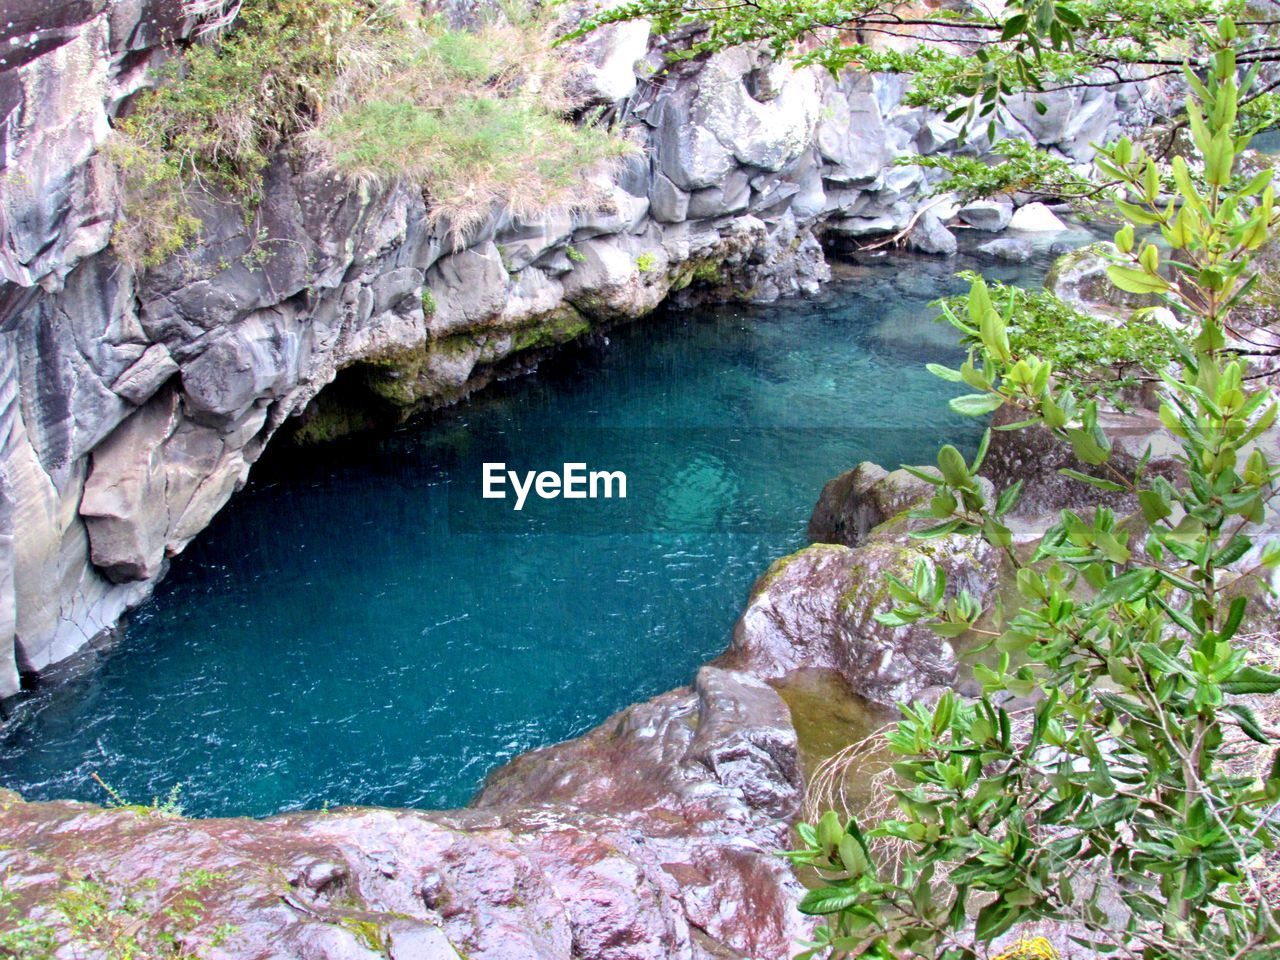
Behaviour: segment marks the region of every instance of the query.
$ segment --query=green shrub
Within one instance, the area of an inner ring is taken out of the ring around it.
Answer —
[[[976,960],[990,943],[1021,923],[1044,920],[1069,924],[1073,940],[1100,954],[1143,960],[1280,959],[1280,925],[1271,884],[1280,840],[1280,757],[1275,733],[1254,711],[1275,712],[1280,675],[1254,660],[1242,631],[1266,573],[1280,566],[1280,543],[1261,539],[1259,527],[1280,475],[1257,441],[1277,420],[1274,391],[1249,379],[1248,361],[1228,341],[1235,306],[1255,281],[1251,259],[1280,232],[1270,169],[1243,183],[1232,172],[1248,138],[1237,128],[1237,107],[1257,71],[1238,81],[1232,23],[1223,21],[1205,77],[1188,70],[1187,122],[1204,166],[1195,177],[1181,156],[1171,164],[1176,202],[1162,196],[1156,160],[1124,138],[1098,155],[1099,172],[1118,186],[1113,198],[1122,221],[1108,277],[1121,291],[1158,296],[1188,324],[1187,335],[1168,334],[1177,367],[1164,375],[1160,420],[1180,451],[1181,476],[1171,480],[1114,457],[1095,399],[1083,400],[1075,384],[1034,352],[1014,353],[1009,303],[1000,310],[979,278],[956,321],[973,345],[962,369],[933,371],[976,391],[950,402],[954,411],[977,416],[1010,406],[1021,420],[1010,429],[1040,429],[1070,448],[1084,469],[1060,471],[1075,481],[1131,497],[1132,515],[1064,510],[1028,556],[1003,520],[1020,495],[1021,480],[990,498],[977,480],[987,440],[971,463],[950,445],[937,454],[937,472],[907,468],[937,489],[929,506],[913,514],[933,522],[913,537],[977,536],[1001,553],[1018,591],[1014,610],[984,609],[963,590],[948,598],[945,576],[928,563],[918,565],[910,582],[888,578],[894,607],[876,618],[887,626],[927,625],[943,637],[975,632],[998,654],[995,666],[975,665],[983,695],[969,702],[947,691],[934,706],[910,705],[886,738],[894,759],[893,813],[867,830],[832,813],[798,829],[802,844],[791,858],[819,871],[820,881],[802,900],[801,910],[828,918],[807,955]],[[1157,229],[1168,247],[1164,252],[1135,228]],[[895,845],[895,867],[872,842]]]
[[[582,198],[584,169],[627,151],[627,145],[594,124],[574,125],[563,113],[570,105],[564,91],[564,64],[551,48],[551,36],[541,21],[527,20],[511,25],[491,25],[474,34],[446,29],[437,21],[424,21],[413,30],[415,42],[390,54],[394,66],[336,96],[336,107],[309,139],[328,154],[336,168],[351,177],[382,181],[405,177],[424,183],[434,214],[447,217],[456,232],[487,216],[496,205],[524,214]]]
[[[109,960],[200,960],[200,956],[187,945],[188,938],[198,931],[215,950],[236,936],[237,928],[226,924],[207,929],[204,919],[205,907],[199,896],[227,875],[190,869],[181,873],[177,885],[162,897],[154,880],[144,880],[135,884],[68,875],[61,877],[56,893],[40,902],[40,918],[33,917],[31,909],[21,909],[16,894],[0,883],[0,957],[4,960],[53,960],[70,948],[72,956],[91,956]]]
[[[152,266],[181,249],[199,233],[193,202],[198,191],[223,200],[228,194],[245,203],[251,217],[271,151],[313,124],[339,71],[341,49],[378,18],[378,7],[360,0],[246,0],[232,29],[222,37],[195,43],[159,69],[156,87],[140,95],[129,114],[119,122],[106,152],[121,172],[124,198],[122,216],[114,235],[116,251],[126,260]]]
[[[995,282],[989,286],[990,299],[1006,320],[1012,355],[1016,358],[1031,354],[1049,362],[1058,377],[1070,379],[1084,396],[1097,396],[1119,406],[1124,403],[1124,392],[1142,381],[1156,380],[1176,357],[1167,333],[1149,310],[1138,310],[1125,323],[1081,312],[1046,291],[1028,290]],[[967,294],[940,300],[943,316],[964,316]],[[969,346],[981,345],[976,335],[966,334],[963,342]],[[979,275],[965,271],[960,276],[973,284]]]

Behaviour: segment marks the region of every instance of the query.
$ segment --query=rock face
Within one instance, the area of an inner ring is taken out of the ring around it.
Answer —
[[[188,820],[145,811],[107,810],[82,803],[24,803],[13,794],[0,794],[0,863],[20,910],[65,932],[56,904],[74,878],[89,878],[115,897],[134,896],[148,904],[187,895],[200,902],[200,921],[184,929],[183,947],[207,960],[454,960],[459,956],[485,960],[704,960],[733,957],[784,960],[809,927],[793,906],[803,890],[776,850],[787,845],[787,820],[798,810],[802,788],[795,733],[782,698],[758,678],[706,666],[693,685],[629,708],[576,741],[527,755],[494,775],[473,809],[445,812],[351,809],[250,820]],[[180,893],[200,869],[217,877],[199,890]],[[218,946],[214,934],[225,923],[236,929]]]
[[[906,534],[928,522],[907,518],[906,511],[928,500],[933,487],[901,470],[889,473],[874,464],[864,463],[826,485],[809,526],[811,546],[774,563],[753,587],[748,605],[737,625],[725,662],[763,677],[778,678],[796,669],[818,667],[837,671],[855,693],[871,701],[892,705],[909,701],[926,688],[954,683],[958,664],[952,645],[921,626],[891,628],[877,622],[874,615],[888,611],[892,604],[884,585],[886,574],[908,580],[917,561],[926,558],[947,572],[949,591],[966,589],[980,602],[989,596],[997,581],[1000,559],[997,552],[978,539],[951,537],[915,542]]]
[[[114,259],[109,244],[118,204],[113,173],[99,149],[128,97],[144,85],[163,44],[188,35],[200,25],[169,0],[87,0],[66,5],[36,0],[5,20],[0,76],[0,163],[6,187],[0,197],[0,697],[16,691],[19,671],[44,671],[80,651],[148,595],[167,564],[230,498],[281,424],[301,416],[300,435],[319,440],[354,425],[455,401],[505,369],[604,323],[642,315],[670,295],[768,299],[810,291],[829,275],[818,237],[835,241],[893,232],[906,226],[929,191],[930,175],[895,158],[955,147],[956,132],[919,109],[902,106],[902,78],[849,75],[838,82],[738,49],[678,68],[657,85],[637,78],[636,59],[649,57],[639,76],[662,63],[662,45],[644,25],[616,26],[585,41],[575,79],[584,98],[617,107],[639,152],[599,184],[600,201],[523,220],[499,211],[458,241],[426,208],[414,185],[360,186],[336,180],[303,151],[281,152],[266,173],[257,234],[249,235],[235,204],[209,202],[199,244],[159,267],[139,272]],[[1124,120],[1110,94],[1058,105],[1040,133],[1012,131],[1073,149],[1084,127]],[[319,391],[344,369],[367,395],[368,410],[341,409]],[[955,239],[937,210],[923,219],[914,242],[945,255]],[[989,228],[1004,215],[969,207],[969,222]],[[449,18],[465,23],[466,4],[450,3]]]

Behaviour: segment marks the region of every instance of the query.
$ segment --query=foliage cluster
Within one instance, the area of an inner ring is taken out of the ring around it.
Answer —
[[[1164,371],[1160,420],[1181,451],[1175,480],[1118,462],[1098,421],[1098,407],[1045,357],[1013,351],[1009,305],[1000,310],[982,280],[972,282],[963,321],[974,346],[963,370],[935,370],[976,390],[951,403],[961,413],[978,414],[1009,406],[1024,418],[1008,429],[1043,429],[1071,449],[1086,471],[1063,471],[1078,482],[1128,496],[1133,513],[1063,511],[1029,556],[1015,548],[1005,518],[1020,496],[1021,481],[989,498],[977,478],[987,441],[971,463],[950,446],[937,455],[938,472],[913,471],[937,490],[930,504],[914,515],[933,521],[917,537],[979,536],[1003,553],[1020,599],[1012,617],[947,589],[944,573],[922,562],[909,582],[890,580],[895,609],[879,616],[886,625],[927,624],[943,635],[984,633],[998,660],[974,669],[984,692],[971,702],[946,693],[934,707],[913,704],[887,738],[896,760],[895,814],[869,831],[832,813],[798,829],[803,845],[789,855],[822,877],[801,908],[827,917],[810,954],[967,959],[1020,923],[1044,919],[1068,924],[1076,941],[1100,953],[1152,960],[1214,956],[1232,960],[1280,958],[1280,920],[1260,888],[1259,869],[1280,843],[1280,750],[1244,698],[1277,696],[1280,675],[1251,662],[1240,637],[1261,572],[1280,566],[1280,543],[1254,540],[1280,472],[1255,443],[1277,420],[1273,391],[1256,383],[1230,339],[1232,311],[1251,286],[1250,259],[1280,228],[1269,171],[1242,184],[1232,173],[1249,138],[1238,127],[1238,109],[1256,76],[1238,80],[1234,24],[1226,20],[1205,42],[1215,51],[1204,77],[1187,70],[1189,124],[1205,167],[1198,178],[1175,160],[1176,198],[1162,197],[1150,156],[1124,139],[1100,155],[1101,174],[1123,185],[1113,198],[1123,225],[1109,276],[1124,291],[1158,295],[1188,326],[1187,336],[1168,333],[1176,362]],[[906,848],[897,871],[883,868],[869,840],[890,837]],[[1251,739],[1275,755],[1259,774],[1236,763]],[[1166,255],[1135,231],[1157,227],[1170,248]]]
[[[199,236],[201,202],[242,205],[250,229],[269,160],[282,145],[300,142],[328,156],[337,171],[358,178],[421,180],[434,212],[456,224],[484,215],[493,204],[528,209],[569,198],[583,168],[622,149],[617,140],[592,124],[574,124],[564,86],[565,61],[553,48],[549,22],[511,9],[503,24],[493,23],[474,33],[451,29],[407,0],[246,0],[228,32],[193,44],[160,69],[156,88],[140,95],[130,114],[119,122],[107,153],[123,176],[123,216],[113,237],[117,251],[129,261],[155,266]]]
[[[1074,382],[1083,397],[1097,397],[1123,409],[1127,402],[1127,394],[1142,381],[1155,381],[1176,357],[1167,333],[1149,310],[1137,310],[1124,322],[1078,311],[1049,292],[996,283],[990,285],[987,292],[996,310],[1004,319],[1013,361],[1031,355],[1049,363],[1056,377]],[[961,295],[940,301],[942,314],[961,330],[965,346],[981,347],[980,334],[964,319],[969,296]],[[961,382],[981,383],[981,375],[961,369]],[[975,273],[965,272],[960,275],[972,284],[980,279]]]
[[[1068,199],[1086,198],[1096,193],[1096,185],[1075,171],[1065,159],[1039,149],[1029,141],[1018,139],[1001,139],[992,144],[989,155],[981,157],[962,153],[904,157],[898,163],[943,171],[946,175],[933,186],[934,195],[951,194],[963,201],[1019,194]]]

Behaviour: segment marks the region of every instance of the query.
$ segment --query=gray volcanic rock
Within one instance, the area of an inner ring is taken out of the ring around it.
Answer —
[[[1022,238],[1003,238],[997,240],[993,240],[981,245],[977,248],[978,252],[997,260],[1008,262],[1021,263],[1030,260],[1033,254],[1033,247],[1030,241]]]
[[[980,200],[964,205],[959,212],[960,219],[974,229],[986,232],[999,232],[1008,227],[1014,211],[1012,203],[1006,201]]]
[[[921,252],[946,256],[953,256],[957,250],[957,241],[955,236],[942,222],[939,216],[934,211],[928,211],[920,219],[913,228],[908,237],[909,246]]]

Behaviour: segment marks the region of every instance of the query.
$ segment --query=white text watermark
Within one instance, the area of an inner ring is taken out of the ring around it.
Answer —
[[[485,462],[483,466],[483,483],[482,496],[486,499],[506,499],[508,484],[515,495],[514,511],[521,511],[531,491],[541,499],[625,499],[627,495],[627,478],[623,471],[588,470],[585,462],[564,462],[561,471],[527,471],[522,475],[514,470],[508,470],[505,462]]]

